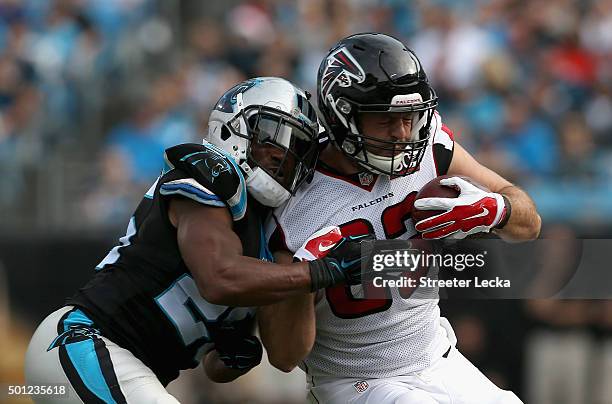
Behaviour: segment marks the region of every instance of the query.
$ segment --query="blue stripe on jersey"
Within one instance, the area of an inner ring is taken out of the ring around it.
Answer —
[[[160,194],[165,195],[179,194],[204,204],[221,207],[226,206],[224,202],[217,196],[213,194],[207,193],[191,185],[183,183],[181,184],[171,184],[167,183],[160,186]]]
[[[169,162],[167,157],[165,153],[164,154],[164,162],[162,172],[162,176],[174,169],[174,166]]]
[[[188,192],[192,193],[197,196],[203,199],[217,200],[221,200],[217,195],[203,191],[189,184],[185,183],[166,183],[161,185],[161,188],[166,192],[171,192],[179,189]]]
[[[242,189],[241,191],[241,195],[240,196],[239,203],[235,205],[230,205],[230,210],[235,221],[239,220],[243,218],[246,212],[246,191],[245,193]]]
[[[104,378],[95,348],[93,339],[86,340],[65,345],[66,352],[81,380],[88,390],[106,403],[117,404],[113,398],[110,390]]]
[[[68,331],[71,326],[81,325],[92,326],[93,322],[85,313],[78,309],[72,311],[63,322],[64,326],[64,331]]]
[[[272,254],[268,247],[265,236],[263,228],[263,226],[260,222],[260,245],[259,258],[266,261],[270,262],[274,262],[274,259]]]
[[[88,339],[83,341],[75,342],[64,345],[69,358],[83,383],[90,391],[106,403],[116,403],[111,394],[111,392],[103,375],[96,351],[93,339]],[[63,322],[64,331],[68,331],[71,327],[81,325],[92,326],[93,322],[85,313],[78,309],[70,313]]]
[[[206,154],[206,152],[200,151],[198,152],[196,152],[188,154],[184,156],[180,159],[180,161],[184,161],[190,157],[195,155],[202,154]],[[197,160],[196,162],[192,162],[193,165],[202,160]]]
[[[75,309],[62,321],[64,332],[60,333],[51,343],[47,350],[48,351],[58,346],[65,345],[67,339],[71,337],[69,329],[73,328],[74,329],[81,329],[81,331],[84,327],[90,327],[93,325],[93,321],[86,316],[80,309]],[[98,332],[92,328],[92,329],[92,333]],[[85,335],[85,333],[81,333],[81,335]]]

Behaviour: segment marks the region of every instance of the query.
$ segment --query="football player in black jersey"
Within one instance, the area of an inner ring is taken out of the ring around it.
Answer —
[[[280,78],[255,78],[237,85],[221,97],[210,117],[208,134],[204,144],[182,144],[166,150],[164,171],[145,195],[130,221],[125,235],[100,263],[92,280],[68,300],[65,306],[47,317],[34,334],[26,356],[26,379],[29,384],[67,383],[70,393],[68,397],[51,396],[35,398],[36,402],[89,403],[177,403],[176,399],[166,392],[165,386],[179,375],[179,370],[196,367],[202,359],[206,373],[213,381],[226,382],[240,376],[260,362],[262,350],[259,340],[253,334],[254,307],[352,280],[359,271],[359,240],[347,240],[335,247],[327,257],[310,263],[274,264],[264,240],[262,224],[270,207],[280,206],[311,175],[317,158],[319,126],[316,114],[303,91]],[[342,267],[339,257],[349,257],[352,265]]]

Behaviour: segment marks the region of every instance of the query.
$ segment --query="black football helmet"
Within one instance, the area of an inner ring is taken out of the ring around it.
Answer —
[[[396,176],[408,175],[417,169],[423,157],[430,134],[430,126],[438,100],[435,92],[429,84],[424,70],[416,54],[397,39],[381,33],[361,33],[344,38],[332,47],[320,65],[317,86],[318,105],[330,129],[330,139],[345,154],[372,172]],[[412,128],[409,141],[383,141],[359,132],[357,114],[366,112],[412,113]],[[384,157],[367,150],[367,145],[376,150],[384,150]]]

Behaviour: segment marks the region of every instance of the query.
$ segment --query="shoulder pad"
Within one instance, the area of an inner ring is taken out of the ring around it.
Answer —
[[[229,208],[235,221],[243,218],[246,211],[247,194],[245,180],[239,167],[227,152],[209,143],[199,144],[182,144],[166,149],[164,156],[165,163],[164,174],[171,170],[177,169],[185,174],[187,178],[170,181],[161,185],[160,194],[180,194],[205,204],[219,206],[226,204]]]

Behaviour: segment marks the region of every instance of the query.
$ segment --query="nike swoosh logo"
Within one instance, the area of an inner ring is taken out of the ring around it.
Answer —
[[[320,252],[324,252],[329,250],[335,246],[335,244],[333,243],[330,244],[326,246],[323,246],[323,244],[319,244],[318,247],[318,248]]]
[[[359,258],[348,262],[343,259],[341,261],[340,265],[342,269],[345,269],[354,264],[357,262],[361,261],[361,258]]]
[[[488,215],[489,214],[489,210],[487,208],[483,207],[483,211],[480,213],[476,215],[471,216],[464,219],[462,220],[468,220],[483,217]]]

